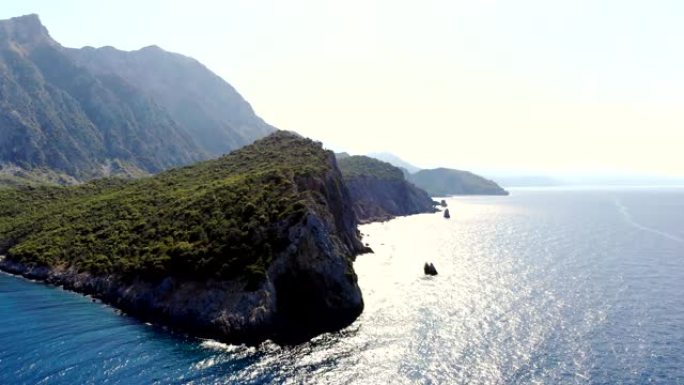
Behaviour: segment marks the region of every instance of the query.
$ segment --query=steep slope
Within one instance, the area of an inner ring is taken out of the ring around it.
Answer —
[[[405,180],[402,170],[387,163],[365,156],[349,156],[338,160],[339,166],[343,174],[345,183],[349,190],[357,217],[361,221],[366,222],[391,219],[396,216],[400,216],[431,212],[435,212],[435,203],[426,192],[418,188]]]
[[[417,186],[425,190],[432,196],[467,195],[508,195],[508,192],[492,181],[466,171],[442,168],[427,170],[422,170],[414,174],[410,174],[409,180]]]
[[[353,256],[365,250],[360,242],[350,198],[332,152],[323,150],[319,144],[290,133],[278,132],[219,159],[136,180],[104,179],[74,187],[25,187],[17,189],[0,189],[0,254],[7,255],[0,263],[1,269],[94,295],[134,315],[205,336],[231,341],[257,342],[267,338],[283,341],[297,341],[325,331],[338,329],[352,322],[362,312],[363,302],[352,265]]]
[[[0,163],[4,170],[45,168],[79,179],[86,179],[109,174],[132,175],[159,171],[170,167],[192,162],[206,156],[187,133],[180,129],[166,111],[119,77],[92,74],[76,65],[61,46],[53,40],[34,14],[0,21],[0,138]]]
[[[374,153],[368,154],[368,156],[385,162],[389,163],[394,166],[405,170],[409,173],[413,173],[417,172],[421,170],[420,168],[406,161],[391,153],[383,152],[378,153]]]
[[[227,83],[194,59],[168,52],[154,46],[131,52],[118,51],[112,47],[73,49],[63,47],[53,40],[35,14],[0,21],[0,138],[0,181],[21,180],[17,173],[49,174],[53,182],[77,182],[103,176],[140,176],[224,154],[272,133],[275,129],[256,116],[250,105]]]
[[[82,49],[71,49],[67,52],[76,62],[96,74],[105,75],[115,75],[138,87],[141,91],[164,107],[175,121],[205,150],[212,155],[220,155],[250,143],[276,130],[256,116],[252,108],[233,87],[196,60],[182,55],[168,52],[156,46],[151,46],[136,51],[128,52],[109,47],[98,48],[86,47]]]

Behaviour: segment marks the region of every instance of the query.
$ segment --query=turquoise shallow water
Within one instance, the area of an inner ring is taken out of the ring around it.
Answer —
[[[357,322],[341,332],[324,335],[300,346],[283,348],[268,343],[256,348],[228,345],[171,334],[160,328],[138,322],[88,298],[0,273],[0,384],[216,384],[228,383],[495,384],[684,384],[684,189],[636,189],[514,190],[510,197],[473,197],[448,199],[452,218],[446,221],[439,215],[420,215],[361,227],[366,240],[377,253],[358,257],[356,265],[367,308]],[[433,261],[440,274],[436,277],[422,276],[422,264]]]

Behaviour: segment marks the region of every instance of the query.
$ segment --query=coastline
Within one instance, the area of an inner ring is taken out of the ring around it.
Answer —
[[[304,342],[321,333],[339,330],[352,323],[363,311],[363,299],[349,258],[337,252],[326,223],[315,215],[311,215],[294,233],[291,246],[274,260],[267,272],[265,280],[254,290],[249,290],[247,279],[192,281],[166,277],[153,282],[140,279],[126,279],[115,274],[99,276],[70,269],[31,266],[11,260],[4,256],[0,257],[0,270],[34,281],[62,287],[66,290],[93,297],[141,321],[166,326],[173,330],[201,338],[207,338],[229,343],[256,345],[266,340],[286,345]],[[367,251],[359,242],[352,251],[354,256]]]
[[[214,281],[202,284],[198,282],[176,282],[168,278],[156,283],[139,280],[127,282],[116,276],[94,276],[88,273],[79,273],[72,270],[51,269],[46,267],[32,267],[8,260],[4,255],[0,260],[0,270],[6,273],[33,281],[43,283],[97,299],[110,306],[141,321],[166,326],[174,330],[189,333],[198,337],[215,339],[230,342],[256,343],[258,335],[257,330],[265,327],[263,313],[270,299],[267,290],[256,291],[250,295],[240,298],[242,292],[235,290],[235,286],[227,282]],[[222,304],[230,300],[252,302],[254,312],[235,311],[222,328],[216,323],[212,324],[209,317],[216,312],[205,308],[203,313],[198,305],[204,305],[211,299],[223,298]],[[176,305],[185,304],[186,314]],[[225,327],[233,327],[228,335]],[[191,318],[192,313],[197,316]]]
[[[352,301],[361,305],[339,311],[335,317],[320,317],[326,322],[314,332],[303,330],[288,330],[289,321],[283,325],[281,316],[272,317],[278,310],[275,276],[287,271],[284,262],[288,257],[280,256],[268,272],[269,279],[255,291],[245,291],[246,281],[219,281],[211,280],[204,282],[181,281],[168,277],[156,282],[140,280],[128,280],[116,275],[98,276],[69,269],[51,268],[44,266],[31,266],[10,260],[6,255],[0,255],[0,271],[7,274],[33,282],[46,284],[98,300],[125,315],[133,317],[141,322],[154,324],[182,334],[233,344],[243,344],[254,346],[269,339],[279,344],[296,344],[307,341],[321,333],[339,330],[351,324],[363,312],[363,300],[359,288],[357,300]],[[359,221],[359,225],[394,220],[411,214]],[[361,246],[355,252],[359,254],[372,253],[370,248]],[[216,317],[218,306],[216,302],[224,305],[222,317]],[[214,302],[213,310],[205,308]],[[356,286],[356,274],[352,278]],[[345,265],[345,277],[348,272]],[[224,309],[233,309],[229,313]]]

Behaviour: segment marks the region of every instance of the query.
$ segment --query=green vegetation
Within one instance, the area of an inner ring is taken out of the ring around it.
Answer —
[[[506,195],[509,193],[494,182],[472,173],[465,171],[443,168],[436,168],[438,169],[422,170],[409,176],[409,181],[428,192],[432,196],[467,195]]]
[[[273,256],[288,246],[288,230],[300,221],[308,210],[319,210],[324,201],[319,190],[298,187],[298,183],[320,177],[330,169],[332,153],[323,150],[319,144],[291,133],[279,132],[219,159],[165,172],[153,177],[135,180],[103,179],[72,187],[26,187],[0,189],[0,253],[26,264],[68,267],[97,274],[117,273],[125,277],[141,276],[151,278],[173,275],[192,279],[248,277],[253,281],[262,278]]]
[[[339,167],[342,172],[345,179],[362,176],[373,176],[383,180],[404,180],[404,175],[400,168],[395,167],[388,163],[372,158],[365,156],[348,156],[346,157],[338,158],[338,163]]]

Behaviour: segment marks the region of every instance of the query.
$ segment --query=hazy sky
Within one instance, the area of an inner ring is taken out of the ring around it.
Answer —
[[[356,153],[390,151],[421,166],[445,165],[457,168],[582,171],[614,171],[684,175],[684,1],[483,0],[419,1],[257,1],[172,1],[12,0],[0,4],[0,18],[37,12],[54,38],[70,47],[111,45],[126,50],[153,44],[197,58],[237,88],[263,118],[279,128],[294,130],[337,148]]]

